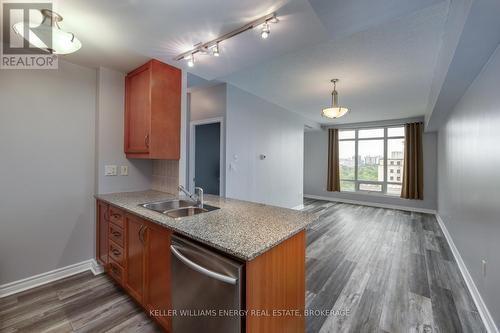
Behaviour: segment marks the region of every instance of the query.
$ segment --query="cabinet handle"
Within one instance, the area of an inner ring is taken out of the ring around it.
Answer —
[[[109,217],[108,213],[109,215],[107,208],[104,213],[104,219],[105,221],[109,221]]]
[[[116,249],[112,249],[112,253],[116,256],[120,255],[120,251]]]
[[[118,269],[112,265],[111,264],[111,269],[114,274],[119,275]]]
[[[120,219],[121,215],[119,214],[112,214],[113,218],[116,219]]]
[[[145,137],[145,144],[146,148],[149,148],[149,135],[148,133]]]
[[[139,231],[139,238],[142,244],[144,245],[145,243],[144,234],[147,228],[146,226],[142,225]]]
[[[120,237],[121,235],[121,233],[117,231],[113,231],[112,234],[113,235],[117,237]]]

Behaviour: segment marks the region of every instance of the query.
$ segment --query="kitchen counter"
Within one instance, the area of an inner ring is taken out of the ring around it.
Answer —
[[[221,209],[192,216],[175,219],[163,214],[144,208],[138,205],[145,203],[179,198],[167,193],[151,190],[149,191],[115,193],[95,196],[96,198],[153,222],[169,228],[174,231],[206,244],[243,260],[250,261],[271,248],[303,230],[317,218],[314,214],[273,206],[232,199],[223,198],[211,195],[205,195],[204,199],[206,204],[218,207]]]

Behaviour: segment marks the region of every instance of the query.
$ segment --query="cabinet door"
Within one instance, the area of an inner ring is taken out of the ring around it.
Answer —
[[[125,153],[148,153],[150,140],[150,118],[151,89],[150,85],[151,79],[151,74],[150,65],[147,64],[126,76],[126,84],[125,127]]]
[[[145,265],[145,222],[134,216],[126,215],[126,256],[125,279],[125,284],[126,288],[129,292],[139,303],[143,303],[144,287]]]
[[[97,201],[96,232],[96,258],[99,263],[105,267],[108,263],[108,208],[109,208],[107,204],[101,201]]]
[[[144,299],[146,308],[153,311],[152,314],[167,331],[171,332],[171,319],[167,314],[172,307],[171,302],[170,277],[170,250],[171,236],[172,232],[166,228],[148,223],[146,234],[146,283]]]

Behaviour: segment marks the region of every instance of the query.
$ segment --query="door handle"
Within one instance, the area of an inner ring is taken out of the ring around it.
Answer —
[[[217,280],[229,284],[236,285],[238,279],[221,274],[210,270],[205,268],[183,256],[175,246],[171,244],[170,248],[172,253],[181,261],[189,267],[194,270],[200,273]]]
[[[149,148],[149,135],[148,133],[145,137],[145,144],[146,148]]]

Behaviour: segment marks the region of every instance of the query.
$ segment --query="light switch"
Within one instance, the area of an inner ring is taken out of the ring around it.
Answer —
[[[123,176],[127,176],[128,174],[128,166],[121,166],[120,169],[120,174]]]
[[[115,165],[105,165],[105,176],[116,176],[117,174],[117,166]]]

